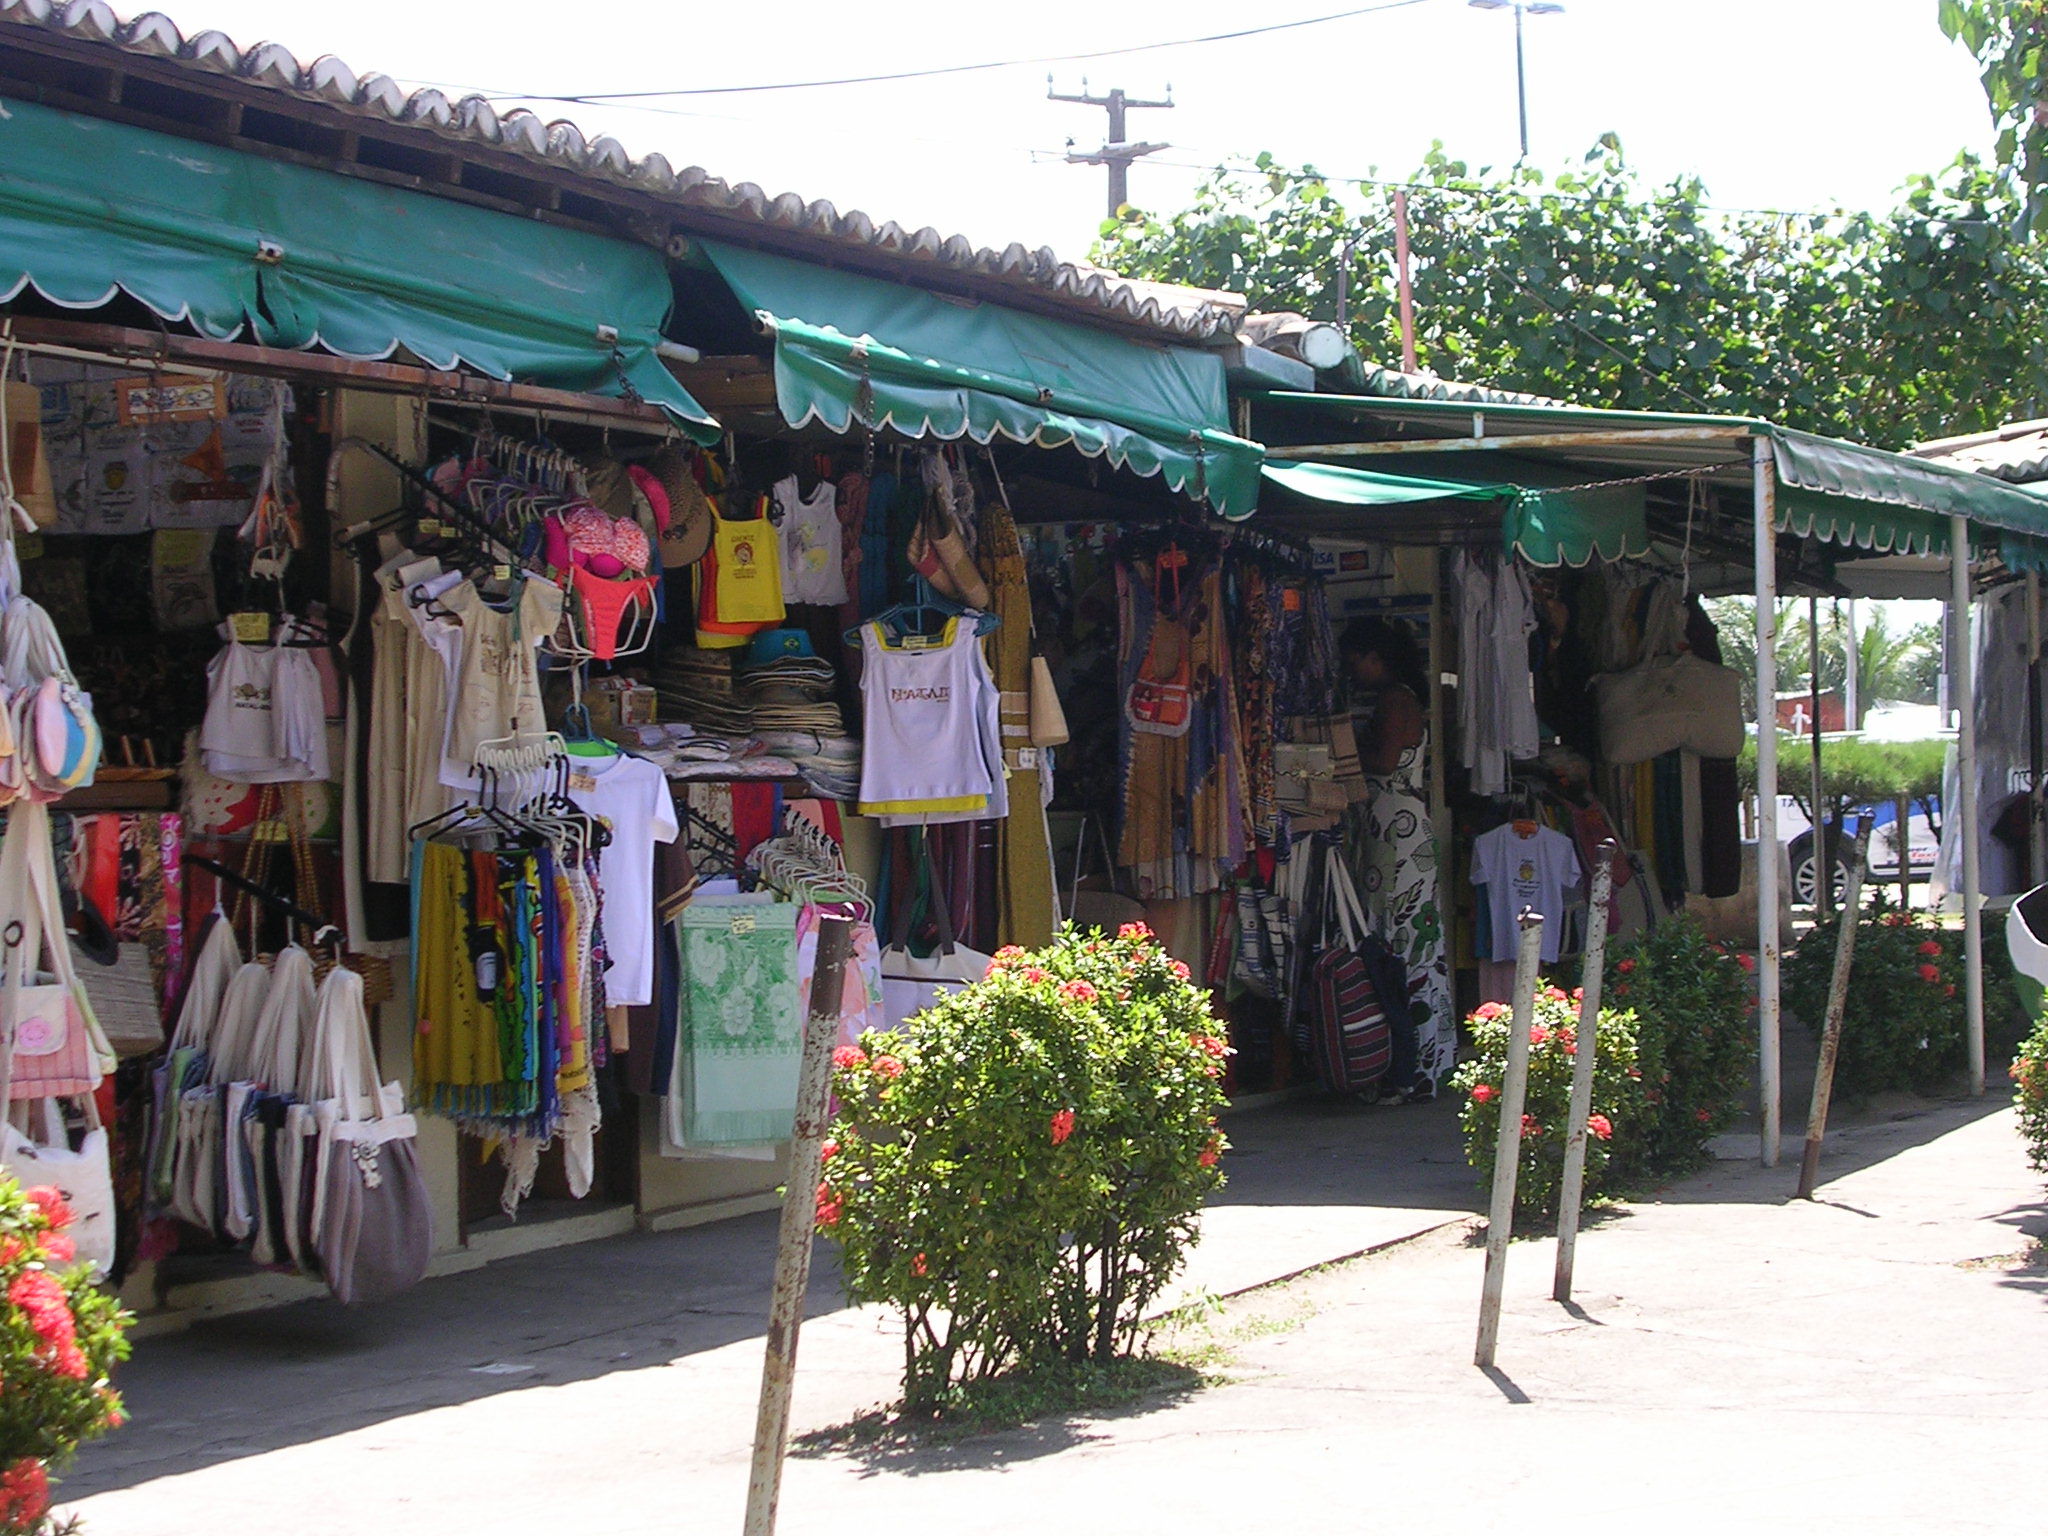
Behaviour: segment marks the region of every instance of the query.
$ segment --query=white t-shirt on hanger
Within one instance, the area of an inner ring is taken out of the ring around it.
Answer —
[[[322,685],[310,651],[283,643],[303,633],[293,620],[281,624],[278,641],[268,645],[248,645],[231,638],[208,665],[208,705],[199,736],[203,765],[218,778],[241,783],[281,783],[326,780],[331,773]]]
[[[609,959],[605,974],[606,1002],[613,1006],[645,1005],[654,1001],[654,946],[656,941],[653,884],[654,846],[675,841],[679,828],[666,775],[651,761],[622,754],[609,761],[571,757],[567,795],[580,809],[608,826],[612,839],[599,856],[604,937]]]
[[[1480,835],[1473,844],[1471,881],[1482,889],[1488,902],[1491,954],[1483,958],[1504,962],[1515,958],[1519,941],[1518,916],[1527,907],[1545,917],[1540,953],[1544,962],[1558,960],[1568,894],[1580,887],[1582,876],[1577,852],[1570,838],[1550,828],[1538,826],[1527,838],[1518,834],[1512,822]]]

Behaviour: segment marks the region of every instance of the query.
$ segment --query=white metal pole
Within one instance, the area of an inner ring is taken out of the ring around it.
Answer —
[[[804,1030],[794,1127],[778,1239],[762,1381],[743,1536],[773,1536],[776,1524],[799,1337],[806,1301],[822,1157],[821,1147],[827,1124],[832,1051],[838,1030],[844,971],[851,948],[851,922],[828,912],[823,916],[818,937],[810,1004]]]
[[[1489,1214],[1481,1310],[1474,1364],[1487,1369],[1495,1363],[1508,1245],[1511,1238],[1527,1082],[1534,999],[1544,917],[1526,908],[1519,918],[1520,931],[1507,1056]]]
[[[2041,579],[2038,572],[2028,571],[2026,578],[2026,604],[2028,619],[2028,711],[2029,817],[2029,885],[2048,880],[2048,817],[2044,817],[2043,752],[2042,732],[2043,681],[2041,675],[2043,640]]]
[[[1966,1026],[1970,1093],[1981,1096],[1985,1091],[1985,1055],[1983,1004],[1981,878],[1978,820],[1977,747],[1974,690],[1974,655],[1968,519],[1958,513],[1950,517],[1952,607],[1957,616],[1955,649],[1952,667],[1955,683],[1953,693],[1959,721],[1958,750],[1964,917]]]
[[[1761,1128],[1759,1153],[1764,1167],[1778,1165],[1781,1124],[1780,1073],[1778,770],[1776,722],[1776,482],[1772,443],[1760,435],[1753,442],[1754,540],[1757,651],[1756,678],[1757,759],[1758,1021]]]
[[[1857,598],[1851,597],[1846,600],[1845,626],[1843,636],[1845,652],[1845,728],[1851,731],[1860,731],[1862,718],[1860,664],[1857,615]]]
[[[1588,938],[1582,973],[1582,990],[1559,1207],[1559,1222],[1553,1300],[1570,1302],[1584,1178],[1597,1055],[1598,1023],[1604,979],[1605,952],[1609,931],[1614,860],[1621,850],[1611,839],[1595,849],[1596,864],[1591,883]]]

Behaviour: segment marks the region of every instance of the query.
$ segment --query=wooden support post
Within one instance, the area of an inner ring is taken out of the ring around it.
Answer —
[[[1797,1193],[1798,1198],[1811,1199],[1818,1180],[1818,1172],[1842,1030],[1847,988],[1852,968],[1854,944],[1870,834],[1868,818],[1863,819],[1850,846],[1836,948]]]
[[[794,1131],[780,1223],[760,1398],[743,1536],[773,1536],[786,1446],[798,1341],[806,1302],[829,1089],[831,1061],[836,1042],[845,967],[850,953],[852,932],[850,920],[827,912],[822,915],[803,1043]]]
[[[1544,917],[1526,908],[1520,916],[1520,937],[1512,1002],[1512,1012],[1490,1205],[1480,1319],[1474,1364],[1487,1369],[1495,1364],[1508,1246],[1511,1236],[1529,1063],[1530,1037]]]
[[[1558,1238],[1553,1299],[1561,1303],[1570,1301],[1581,1205],[1583,1200],[1588,1131],[1597,1059],[1598,1021],[1604,983],[1605,950],[1609,933],[1614,860],[1622,854],[1619,844],[1610,838],[1596,850],[1588,919],[1588,939],[1582,974],[1582,991],[1560,1198]]]

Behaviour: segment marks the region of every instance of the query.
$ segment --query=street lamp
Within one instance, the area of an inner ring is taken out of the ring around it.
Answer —
[[[1468,0],[1470,7],[1487,11],[1512,10],[1514,15],[1519,125],[1520,156],[1525,162],[1529,153],[1527,105],[1523,34],[1523,14],[1540,15],[1562,14],[1566,7],[1551,0]]]

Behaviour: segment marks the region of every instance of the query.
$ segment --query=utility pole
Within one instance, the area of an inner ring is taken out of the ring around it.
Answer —
[[[1048,75],[1048,100],[1103,107],[1108,113],[1108,136],[1099,150],[1082,154],[1070,148],[1065,157],[1067,164],[1105,165],[1108,170],[1108,216],[1114,219],[1128,202],[1128,166],[1135,160],[1171,146],[1165,143],[1127,141],[1126,118],[1127,109],[1171,109],[1174,105],[1169,84],[1165,101],[1130,99],[1122,88],[1114,88],[1102,97],[1089,94],[1087,78],[1083,77],[1081,94],[1061,94],[1053,90],[1053,77]]]

